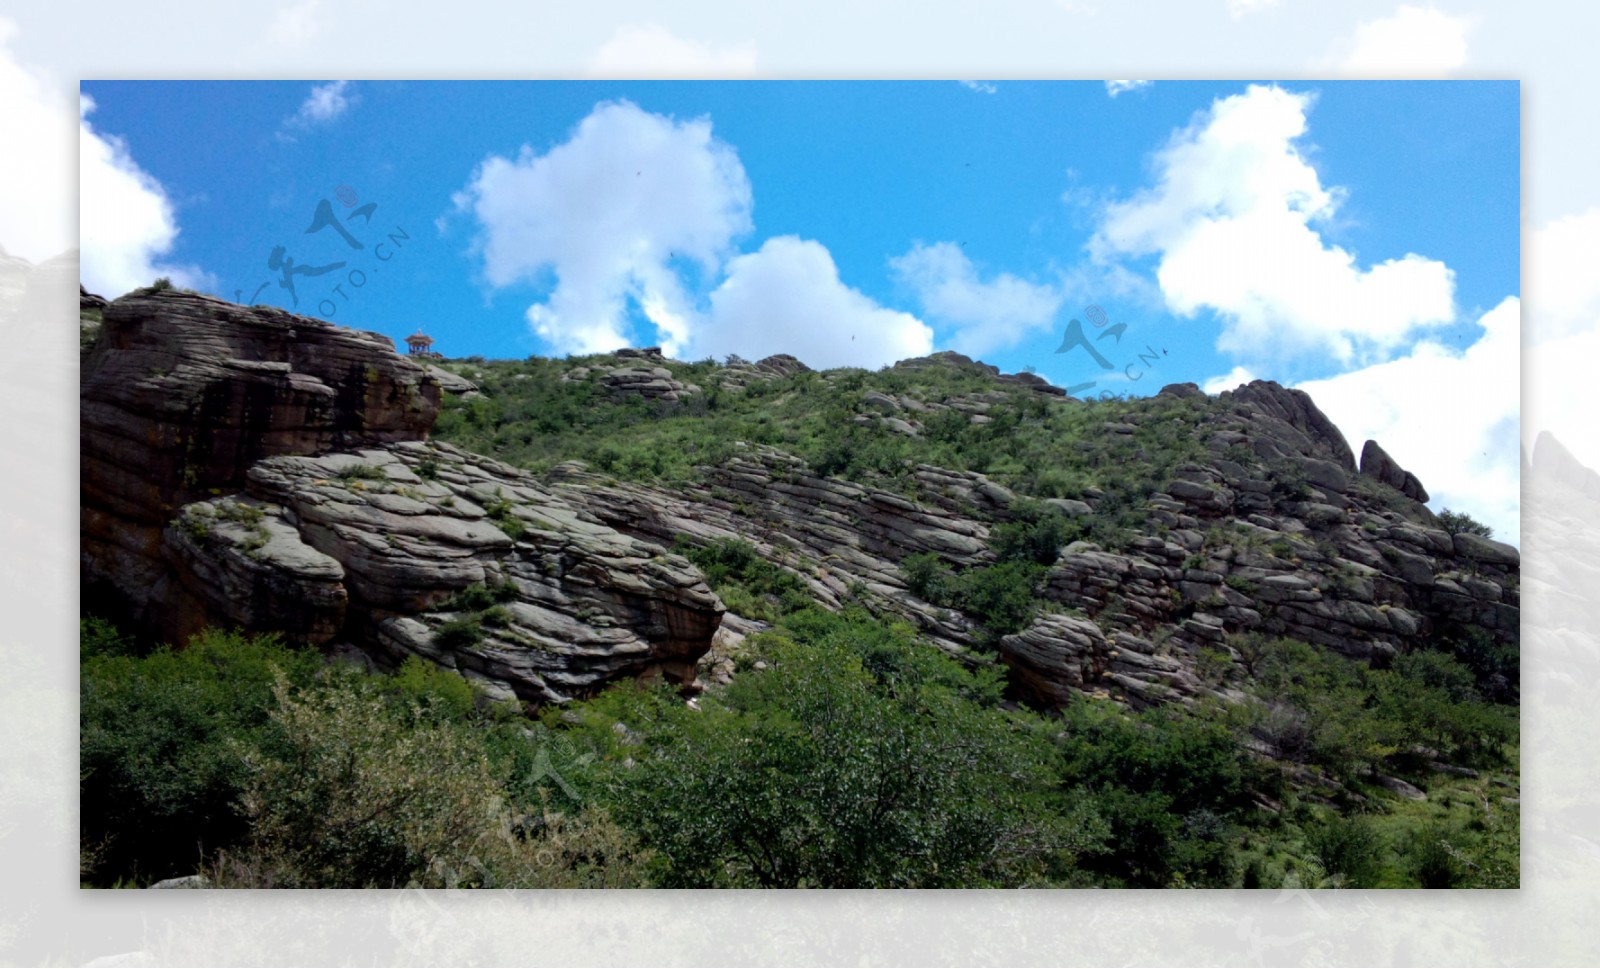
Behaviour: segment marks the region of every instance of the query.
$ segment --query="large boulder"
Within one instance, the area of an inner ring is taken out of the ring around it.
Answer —
[[[1419,503],[1426,503],[1429,499],[1429,494],[1415,475],[1400,466],[1376,441],[1367,440],[1363,448],[1360,461],[1360,472],[1396,489]]]

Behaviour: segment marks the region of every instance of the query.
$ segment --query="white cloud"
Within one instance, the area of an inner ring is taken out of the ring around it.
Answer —
[[[303,0],[278,9],[268,27],[267,36],[273,42],[287,46],[300,45],[309,41],[322,31],[322,24],[318,17],[321,0]]]
[[[1106,80],[1104,84],[1107,92],[1110,97],[1114,98],[1123,93],[1146,87],[1154,83],[1150,80]]]
[[[963,80],[959,83],[969,89],[980,93],[993,95],[998,92],[998,88],[995,84],[987,82],[968,80]]]
[[[694,356],[737,354],[751,360],[777,353],[790,353],[816,369],[844,366],[876,367],[932,352],[933,331],[911,314],[887,309],[842,282],[829,251],[819,243],[790,235],[768,239],[757,252],[738,256],[729,263],[727,278],[711,295],[711,311],[705,327],[694,342]]]
[[[1528,285],[1524,294],[1530,301],[1529,342],[1540,342],[1566,336],[1578,331],[1600,329],[1600,273],[1595,272],[1600,263],[1600,206],[1558,219],[1529,234],[1526,263]]]
[[[1417,475],[1430,492],[1430,507],[1462,510],[1493,527],[1498,539],[1516,541],[1520,530],[1519,381],[1520,300],[1511,296],[1479,319],[1485,334],[1463,353],[1429,340],[1420,341],[1406,356],[1378,365],[1299,385],[1343,432],[1358,455],[1364,440],[1376,440],[1397,462]]]
[[[1359,23],[1352,37],[1336,45],[1326,62],[1342,74],[1351,76],[1424,78],[1445,75],[1460,69],[1467,61],[1469,33],[1474,25],[1474,17],[1449,15],[1432,6],[1424,7],[1402,5],[1393,15]]]
[[[1283,0],[1226,0],[1228,12],[1236,20],[1249,14],[1279,5]]]
[[[94,107],[92,99],[81,97],[79,145],[80,155],[80,276],[87,289],[112,299],[164,275],[181,287],[210,289],[216,282],[198,267],[166,264],[159,260],[172,249],[179,231],[175,212],[162,185],[137,165],[122,139],[96,132],[86,118]]]
[[[1223,391],[1234,389],[1241,385],[1257,380],[1259,376],[1244,366],[1235,366],[1229,373],[1207,379],[1201,385],[1201,389],[1207,394],[1215,395]]]
[[[71,249],[77,234],[70,201],[76,194],[71,161],[75,147],[73,104],[67,88],[54,86],[49,80],[16,62],[8,46],[17,29],[11,21],[0,17],[0,132],[0,169],[6,173],[0,180],[0,245],[13,254],[37,263]]]
[[[343,79],[320,85],[314,85],[295,115],[289,122],[292,127],[306,129],[333,121],[344,113],[355,101],[354,95],[349,93],[349,82]]]
[[[624,78],[668,77],[679,78],[733,78],[754,76],[757,54],[754,44],[747,41],[728,47],[715,47],[706,43],[679,37],[660,24],[623,24],[596,53],[590,64],[588,74],[597,77]]]
[[[905,254],[890,261],[895,275],[914,291],[926,315],[934,321],[955,328],[948,338],[952,348],[975,357],[1014,346],[1031,333],[1050,328],[1064,296],[1052,286],[1031,283],[1005,272],[985,282],[979,279],[975,266],[956,243],[942,242],[931,245],[918,244]]]
[[[1441,262],[1410,254],[1361,269],[1353,253],[1325,243],[1314,227],[1334,215],[1343,190],[1325,187],[1294,143],[1306,132],[1306,114],[1313,97],[1253,84],[1245,93],[1218,100],[1156,155],[1157,184],[1124,202],[1109,205],[1090,248],[1096,261],[1109,261],[1121,255],[1159,254],[1157,278],[1169,310],[1186,317],[1208,307],[1224,320],[1217,347],[1224,352],[1262,358],[1299,352],[1330,353],[1345,364],[1380,357],[1399,347],[1419,329],[1453,322],[1454,273]]]
[[[626,309],[631,298],[656,324],[664,351],[680,351],[693,324],[693,308],[682,289],[672,261],[693,260],[707,277],[715,274],[731,251],[734,238],[751,230],[751,189],[735,150],[714,138],[708,118],[682,122],[646,112],[625,101],[598,104],[567,141],[540,155],[526,146],[515,160],[492,156],[481,164],[467,189],[456,198],[458,208],[471,211],[482,227],[478,241],[488,282],[497,287],[556,279],[548,301],[531,306],[526,315],[534,331],[560,352],[602,352],[631,344]]]

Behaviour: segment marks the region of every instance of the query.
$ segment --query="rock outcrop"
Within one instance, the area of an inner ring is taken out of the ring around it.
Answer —
[[[107,590],[137,623],[173,642],[211,624],[276,631],[305,644],[353,643],[385,662],[420,655],[478,680],[490,695],[537,704],[585,695],[617,678],[662,675],[687,684],[719,625],[723,606],[685,559],[608,528],[514,468],[426,440],[440,401],[440,383],[427,369],[395,353],[390,340],[270,309],[241,307],[203,296],[163,290],[131,294],[104,307],[105,330],[87,361],[82,388],[82,560],[86,596]]]
[[[634,397],[674,404],[702,392],[698,386],[677,381],[670,369],[660,365],[665,360],[659,347],[640,349],[622,349],[612,355],[619,361],[617,365],[595,365],[578,367],[566,373],[562,379],[573,382],[596,381],[607,393],[616,398]]]
[[[420,366],[396,354],[388,337],[354,331],[269,308],[251,309],[193,293],[137,291],[104,308],[104,331],[85,362],[80,401],[82,544],[86,586],[115,588],[141,617],[168,577],[161,536],[183,505],[240,490],[256,461],[276,455],[313,454],[425,437],[436,415],[441,391]]]
[[[754,616],[732,615],[676,547],[739,540],[791,575],[826,609],[857,602],[906,618],[936,647],[972,663],[1004,663],[1017,696],[1049,706],[1086,693],[1137,706],[1237,695],[1216,667],[1240,660],[1238,636],[1290,636],[1365,662],[1466,633],[1515,644],[1520,636],[1520,555],[1507,544],[1445,530],[1423,504],[1427,490],[1371,440],[1358,467],[1345,438],[1305,393],[1261,380],[1209,399],[1193,385],[1169,385],[1155,405],[1073,424],[1136,461],[1177,439],[1184,458],[1150,462],[1148,479],[1117,495],[1093,488],[1033,501],[981,473],[901,462],[892,480],[850,482],[769,444],[735,443],[732,457],[699,468],[693,489],[621,482],[570,461],[540,476],[428,439],[445,372],[398,356],[385,337],[171,291],[130,295],[103,307],[105,329],[87,360],[83,388],[83,553],[86,588],[113,587],[144,624],[175,640],[209,622],[270,630],[339,650],[352,643],[386,664],[416,655],[463,672],[495,695],[535,704],[583,696],[618,678],[664,675],[678,682],[727,678],[739,640],[763,628]],[[860,370],[813,376],[792,356],[729,362],[700,380],[733,394],[762,381],[789,381],[787,394],[825,387],[873,431],[933,437],[1056,408],[1090,408],[1029,375],[1007,375],[955,353],[897,363],[897,371],[956,368],[958,391],[932,392],[902,381],[867,390]],[[960,610],[919,598],[904,563],[929,554],[956,572],[995,565],[999,529],[1035,520],[1043,508],[1095,537],[1061,547],[1032,591],[1042,607],[1024,627],[1000,636]],[[698,393],[654,347],[596,358],[562,377],[670,405]],[[1557,446],[1541,444],[1536,459],[1579,492],[1600,486]],[[485,392],[464,379],[449,389],[464,395]],[[693,409],[665,408],[656,413],[692,420]]]
[[[1345,438],[1304,393],[1261,380],[1222,398],[1192,429],[1210,456],[1178,465],[1144,504],[1145,526],[1117,549],[1082,541],[1064,548],[1035,594],[1072,614],[1047,610],[1028,628],[1000,639],[996,646],[1018,692],[1038,702],[1059,703],[1074,692],[1095,693],[1140,706],[1226,693],[1199,673],[1203,652],[1232,657],[1231,637],[1246,633],[1298,638],[1360,661],[1376,660],[1475,627],[1506,643],[1519,638],[1519,555],[1510,545],[1443,531],[1414,494],[1427,494],[1413,476],[1358,472]],[[919,466],[906,493],[889,492],[817,473],[798,458],[769,447],[753,447],[720,467],[704,468],[705,488],[694,496],[605,479],[573,463],[556,468],[552,481],[568,498],[618,530],[656,542],[743,539],[806,583],[817,601],[834,608],[853,596],[904,616],[946,652],[969,657],[980,638],[972,619],[913,596],[899,564],[913,554],[932,552],[956,570],[994,562],[987,545],[992,524],[1009,520],[1016,495],[980,474]],[[858,423],[905,422],[915,434],[931,413],[958,408],[975,420],[1004,394],[966,393],[935,401],[868,391]],[[1067,516],[1091,515],[1102,496],[1093,491],[1048,502]],[[954,354],[938,354],[900,367],[975,366]],[[1106,433],[1131,435],[1141,431],[1136,415],[1106,426]],[[1205,396],[1180,384],[1164,394],[1181,399]]]
[[[1401,467],[1376,441],[1367,440],[1363,448],[1360,461],[1360,471],[1395,489],[1415,501],[1423,504],[1429,500],[1429,495],[1415,475]]]

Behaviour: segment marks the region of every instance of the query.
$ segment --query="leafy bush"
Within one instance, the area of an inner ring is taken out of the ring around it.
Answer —
[[[1328,874],[1338,876],[1343,888],[1374,888],[1378,877],[1385,848],[1382,839],[1369,820],[1359,816],[1346,818],[1335,816],[1313,830],[1308,837],[1309,846]]]
[[[1011,511],[1018,516],[1017,520],[996,525],[991,531],[990,546],[1000,561],[1033,562],[1050,566],[1058,559],[1061,548],[1083,535],[1082,527],[1062,513],[1041,503],[1019,501],[1013,505]]]
[[[1048,763],[1040,736],[1018,728],[1004,714],[967,702],[940,680],[959,675],[957,666],[931,678],[875,675],[855,651],[825,632],[833,625],[817,614],[803,624],[800,641],[767,633],[760,644],[769,668],[743,675],[719,699],[704,697],[700,712],[660,707],[646,727],[647,753],[636,754],[637,766],[620,775],[619,812],[657,852],[657,879],[667,886],[860,887],[931,887],[1029,883],[1070,862],[1073,853],[1097,841],[1093,818],[1047,811]]]
[[[442,622],[432,633],[432,643],[440,649],[451,650],[470,648],[483,641],[483,622],[480,614],[471,614]]]
[[[528,526],[526,521],[516,514],[513,503],[503,495],[503,489],[496,488],[495,496],[484,503],[484,510],[491,521],[513,541],[520,541],[525,534]]]
[[[1235,820],[1246,806],[1252,768],[1224,725],[1159,709],[1131,717],[1107,703],[1086,700],[1069,706],[1064,713],[1066,728],[1060,742],[1062,784],[1084,791],[1111,827],[1103,850],[1086,856],[1082,864],[1118,885],[1160,887],[1176,884],[1226,886],[1234,876],[1232,842]]]
[[[707,582],[731,611],[746,618],[774,621],[784,614],[808,607],[812,602],[808,587],[798,576],[763,557],[749,542],[727,538],[700,547],[681,541],[676,550],[702,571]]]
[[[1441,528],[1453,535],[1464,533],[1488,538],[1492,537],[1493,532],[1491,527],[1478,522],[1466,513],[1456,512],[1446,508],[1438,514],[1437,520]]]
[[[322,663],[316,651],[291,649],[274,638],[208,631],[177,651],[163,647],[144,658],[106,652],[85,656],[80,675],[80,834],[85,845],[103,845],[89,878],[107,883],[123,877],[141,883],[194,872],[214,850],[236,843],[245,833],[247,822],[236,804],[248,774],[240,749],[254,742],[268,723],[275,681],[280,675],[291,683],[308,683]]]
[[[344,481],[367,480],[387,480],[387,472],[380,466],[357,463],[344,466],[336,472],[336,477]]]
[[[933,604],[962,611],[977,620],[992,640],[1024,629],[1037,611],[1039,602],[1035,589],[1047,569],[1034,561],[1010,561],[992,566],[970,568],[956,574],[933,553],[924,553],[903,559],[901,566],[909,591]]]
[[[223,855],[215,869],[220,884],[236,887],[331,888],[416,887],[528,887],[638,884],[643,874],[633,841],[598,811],[572,817],[544,812],[531,830],[507,798],[482,734],[460,724],[460,710],[421,716],[377,692],[372,678],[346,673],[297,694],[279,682],[271,728],[260,747],[246,754],[250,775],[241,802],[250,823],[248,843]],[[398,688],[402,696],[416,689],[403,679]],[[436,696],[437,684],[421,692]]]

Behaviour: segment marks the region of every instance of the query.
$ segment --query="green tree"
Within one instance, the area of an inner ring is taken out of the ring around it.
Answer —
[[[1065,814],[1048,809],[1048,744],[1027,725],[961,696],[959,667],[901,662],[888,649],[877,652],[873,668],[820,617],[812,617],[800,640],[769,634],[760,645],[769,668],[738,678],[720,700],[706,697],[698,710],[656,707],[644,750],[617,777],[621,815],[657,850],[660,882],[670,886],[854,887],[930,887],[1028,883],[1068,869],[1074,853],[1095,841],[1095,820],[1085,813]]]
[[[82,661],[80,683],[80,834],[84,844],[99,846],[89,879],[103,884],[122,879],[144,882],[193,873],[214,850],[238,842],[248,826],[236,803],[248,773],[241,752],[269,724],[275,679],[281,675],[292,683],[309,683],[323,663],[316,651],[291,649],[272,637],[252,637],[212,630],[194,638],[183,651],[162,647],[144,658],[114,652],[88,656]]]

